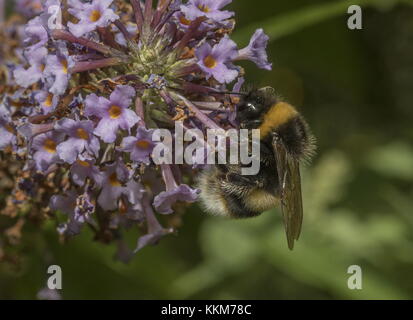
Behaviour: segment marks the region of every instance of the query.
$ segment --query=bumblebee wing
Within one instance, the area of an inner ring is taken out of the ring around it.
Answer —
[[[292,250],[294,246],[294,241],[298,240],[300,235],[303,218],[303,210],[299,161],[290,155],[281,139],[276,135],[273,140],[273,146],[277,162],[277,169],[279,180],[281,204],[281,209],[283,217],[286,233],[289,248]]]

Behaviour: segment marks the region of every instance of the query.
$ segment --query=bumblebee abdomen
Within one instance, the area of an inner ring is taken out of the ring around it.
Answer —
[[[198,187],[202,190],[200,198],[203,209],[211,214],[240,219],[254,217],[278,205],[279,201],[277,190],[277,184],[274,180],[273,188],[253,187],[244,185],[244,186],[229,181],[223,172],[215,166],[203,171],[198,179]]]
[[[205,211],[211,214],[216,215],[225,216],[229,216],[229,211],[225,194],[222,192],[220,182],[222,181],[219,175],[219,171],[214,165],[208,169],[206,169],[199,175],[197,183],[197,187],[202,191],[200,195],[200,199],[201,205]]]
[[[255,189],[243,199],[246,209],[247,207],[250,211],[262,213],[262,212],[267,211],[275,207],[279,204],[279,197],[263,189]]]
[[[216,166],[212,166],[202,172],[198,179],[198,186],[202,191],[200,197],[201,205],[205,211],[213,215],[224,216],[234,218],[245,218],[255,216],[260,214],[260,212],[255,212],[247,208],[243,201],[244,196],[242,190],[237,190],[237,186],[227,183],[221,171]]]
[[[276,133],[281,137],[286,148],[289,153],[293,156],[298,159],[307,156],[309,152],[313,149],[313,143],[311,135],[309,132],[308,126],[304,119],[299,115],[298,115],[276,129]]]

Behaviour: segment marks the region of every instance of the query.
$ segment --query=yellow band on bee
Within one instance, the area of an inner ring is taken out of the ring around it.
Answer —
[[[260,129],[261,139],[265,137],[275,129],[286,123],[290,120],[294,118],[298,113],[295,108],[287,103],[283,102],[279,102],[272,106],[268,112],[264,116],[263,121],[259,129]]]
[[[279,204],[279,198],[269,193],[268,191],[260,189],[255,189],[257,190],[252,191],[249,195],[244,198],[244,202],[246,206],[249,209],[253,211],[259,212],[263,212],[271,209],[275,207]]]

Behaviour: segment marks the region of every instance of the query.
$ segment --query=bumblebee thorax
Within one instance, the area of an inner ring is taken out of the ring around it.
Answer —
[[[277,101],[273,88],[268,87],[256,90],[253,90],[247,95],[243,98],[238,106],[238,110],[237,114],[238,118],[241,128],[252,129],[259,128],[263,120],[264,116],[268,111]]]

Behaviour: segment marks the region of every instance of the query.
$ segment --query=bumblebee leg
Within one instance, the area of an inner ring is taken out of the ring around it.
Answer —
[[[257,128],[262,124],[262,120],[256,119],[252,120],[245,121],[244,126],[248,128]]]

